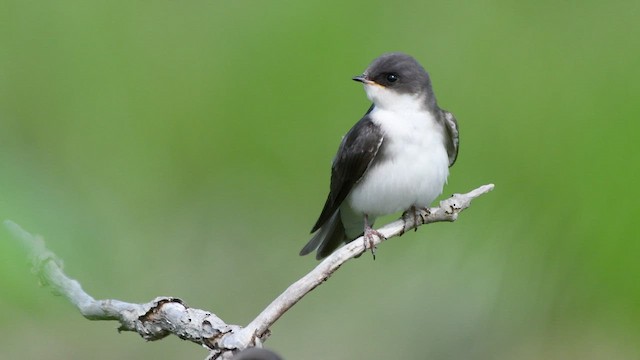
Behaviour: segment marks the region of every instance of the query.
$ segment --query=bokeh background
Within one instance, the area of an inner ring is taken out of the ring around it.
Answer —
[[[278,321],[266,345],[289,359],[640,359],[640,237],[638,233],[638,139],[640,112],[640,1],[451,1],[447,2],[337,1],[35,1],[0,1],[0,219],[10,219],[45,237],[50,248],[65,260],[67,272],[94,296],[143,303],[159,295],[179,296],[192,306],[213,311],[230,323],[246,324],[283,290],[317,264],[313,257],[298,257],[326,196],[330,163],[342,136],[369,106],[361,86],[349,80],[383,52],[402,51],[413,55],[430,71],[440,105],[456,114],[461,128],[461,151],[443,196],[495,182],[495,191],[475,201],[456,223],[434,224],[381,245],[375,262],[368,255],[347,264]],[[147,344],[134,333],[117,333],[115,322],[90,322],[69,304],[38,285],[18,244],[3,227],[0,231],[0,359],[203,359],[207,351],[173,337]]]

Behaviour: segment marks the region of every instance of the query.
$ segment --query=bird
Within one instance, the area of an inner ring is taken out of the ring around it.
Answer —
[[[342,245],[363,236],[374,256],[373,237],[385,238],[382,234],[371,227],[377,217],[404,211],[403,216],[413,216],[417,219],[420,209],[425,209],[441,194],[449,174],[449,169],[457,160],[459,145],[459,133],[457,121],[453,114],[438,106],[429,74],[412,56],[398,52],[379,55],[361,75],[352,78],[362,84],[371,105],[364,115],[343,137],[331,166],[330,190],[323,208],[311,231],[312,237],[300,252],[301,257],[317,249],[316,256],[318,260],[325,258]]]

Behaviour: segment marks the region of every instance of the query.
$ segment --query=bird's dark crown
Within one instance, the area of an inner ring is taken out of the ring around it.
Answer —
[[[400,93],[406,93],[415,94],[426,91],[431,93],[431,82],[428,74],[420,64],[412,57],[403,53],[390,53],[382,55],[374,60],[364,73],[364,77],[369,80],[373,81],[379,85],[392,89]]]

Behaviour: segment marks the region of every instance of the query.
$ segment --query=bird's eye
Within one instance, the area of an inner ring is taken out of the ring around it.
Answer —
[[[391,83],[395,82],[399,79],[398,75],[391,73],[389,74],[387,74],[386,79]]]

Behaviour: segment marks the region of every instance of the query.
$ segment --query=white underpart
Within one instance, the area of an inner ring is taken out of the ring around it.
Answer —
[[[368,214],[371,222],[377,217],[406,210],[413,206],[425,208],[440,195],[448,177],[449,160],[444,144],[442,131],[431,113],[424,109],[424,99],[413,95],[399,94],[377,85],[364,85],[369,98],[374,102],[375,107],[370,115],[374,123],[380,126],[384,135],[383,148],[384,158],[368,169],[365,175],[349,194],[341,209],[343,222],[348,235],[356,236],[362,232],[363,215]]]

